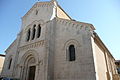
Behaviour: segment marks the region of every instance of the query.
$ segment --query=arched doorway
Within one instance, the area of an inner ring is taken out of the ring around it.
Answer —
[[[35,73],[36,69],[35,60],[33,57],[31,58],[30,59],[28,62],[26,67],[28,68],[27,71],[27,78],[26,76],[27,79],[25,80],[35,80]]]
[[[32,51],[33,52],[29,51],[28,52],[24,54],[24,55],[21,59],[21,64],[22,68],[21,69],[20,80],[35,80],[36,78],[36,73],[38,66],[37,68],[38,60],[38,56],[36,54],[38,53],[35,53]]]

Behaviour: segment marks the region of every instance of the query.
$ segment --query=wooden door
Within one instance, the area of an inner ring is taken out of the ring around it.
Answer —
[[[28,72],[29,76],[28,74],[28,80],[35,80],[35,74],[36,66],[30,66],[29,69],[29,74]]]

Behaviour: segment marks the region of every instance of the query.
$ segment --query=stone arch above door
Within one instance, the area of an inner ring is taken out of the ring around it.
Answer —
[[[25,63],[24,62],[30,58],[33,57],[34,57],[37,65],[39,62],[39,56],[37,52],[38,51],[33,50],[29,50],[26,52],[25,53],[22,57],[20,62],[20,66],[24,66]]]
[[[34,50],[30,50],[26,52],[22,57],[20,62],[21,68],[21,72],[20,76],[21,80],[35,80],[36,76],[36,72],[38,68],[39,57],[37,52]],[[28,77],[32,74],[30,73],[34,73],[34,76],[31,78],[35,78],[33,79],[29,79],[30,77]],[[34,72],[31,72],[32,71]]]

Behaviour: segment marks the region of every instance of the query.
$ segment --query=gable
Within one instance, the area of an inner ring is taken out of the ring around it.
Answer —
[[[33,6],[22,18],[22,30],[24,28],[36,20],[39,20],[37,21],[42,20],[45,22],[46,22],[53,19],[55,17],[57,17],[65,19],[71,20],[71,17],[58,5],[56,1],[49,1],[45,2],[38,2],[35,4]]]
[[[57,17],[65,19],[71,20],[71,17],[61,8],[58,4],[57,9]]]
[[[56,15],[54,14],[53,16],[54,9],[53,11],[54,7],[54,3],[50,1],[48,2],[38,2],[25,14],[26,15],[22,17],[22,28],[24,28],[36,20],[43,20],[45,22],[50,20],[52,16],[53,17]]]

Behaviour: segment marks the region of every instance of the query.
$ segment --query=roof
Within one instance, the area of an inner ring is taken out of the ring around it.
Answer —
[[[72,20],[72,18],[66,13],[64,9],[62,9],[62,8],[59,4],[58,6],[64,13],[65,14]]]
[[[116,60],[115,62],[120,63],[120,60]]]
[[[11,49],[16,43],[17,39],[15,39],[11,44],[5,51],[6,52],[10,50],[8,49]]]
[[[113,59],[115,60],[115,59],[111,53],[102,41],[96,32],[93,33],[95,37],[93,38],[101,44],[99,45],[103,47],[102,48],[106,50]]]
[[[78,21],[74,20],[70,20],[61,18],[56,17],[58,18],[55,19],[60,20],[60,22],[69,22],[69,24],[74,24],[79,25],[83,24],[82,25],[88,26],[93,30],[95,30],[95,28],[92,24],[83,22]]]
[[[45,1],[43,2],[39,1],[41,2],[37,2],[31,7],[33,8],[29,8],[31,9],[21,18],[23,18],[30,14],[32,10],[33,12],[34,8],[38,7],[39,6],[43,6],[41,7],[46,6],[55,5],[53,1],[55,0],[50,0],[52,1]],[[72,20],[72,18],[62,9],[60,5],[57,4],[57,3],[56,1],[57,6],[58,7],[62,10],[67,17]],[[56,12],[56,14],[57,14],[57,13]]]
[[[26,14],[21,18],[23,18],[29,14],[29,12],[30,14],[32,10],[33,12],[34,7],[35,9],[36,7],[41,5],[42,6],[51,5],[53,3],[50,1],[45,1],[43,2],[36,2],[32,7],[31,9],[30,7],[30,11],[29,9]]]
[[[118,67],[120,64],[120,60],[116,60],[115,63]]]
[[[0,56],[5,57],[5,55],[4,54],[0,54]]]

